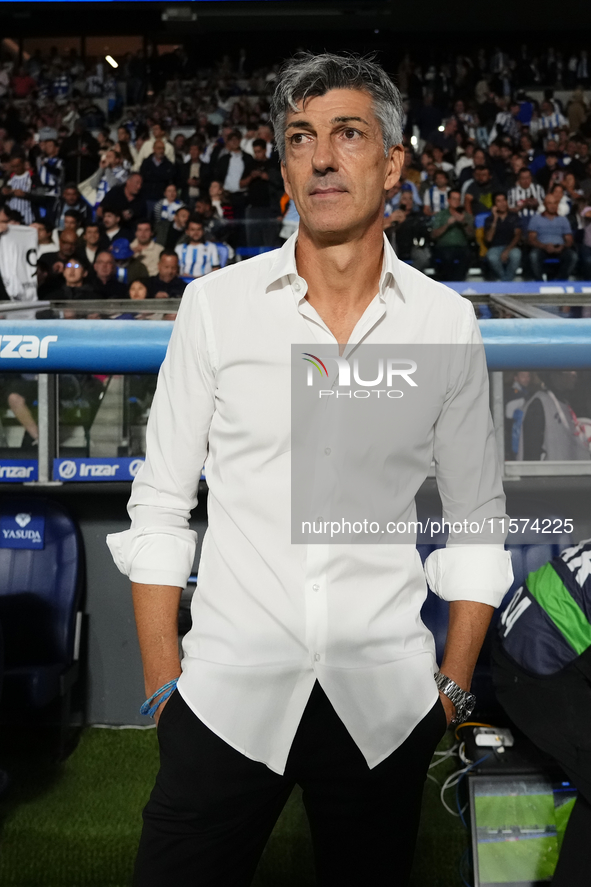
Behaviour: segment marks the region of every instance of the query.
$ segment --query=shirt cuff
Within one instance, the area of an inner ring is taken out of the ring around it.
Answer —
[[[166,585],[184,588],[193,567],[197,540],[197,535],[193,530],[185,529],[171,533],[163,532],[162,528],[144,527],[108,535],[106,540],[114,561],[120,571],[129,577],[131,581],[145,584]]]
[[[424,565],[425,573],[429,587],[441,598],[448,601],[465,600],[486,604],[496,608],[500,605],[514,578],[510,552],[495,545],[458,545],[433,551],[427,558]]]

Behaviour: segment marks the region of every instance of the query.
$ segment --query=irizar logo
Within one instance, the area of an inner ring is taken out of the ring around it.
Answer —
[[[20,479],[27,480],[34,471],[34,466],[24,467],[26,466],[0,466],[0,479],[4,478],[7,479]]]
[[[46,359],[48,356],[48,351],[50,343],[58,341],[58,335],[50,335],[40,338],[34,335],[2,335],[0,338],[0,359],[16,359],[20,358],[31,359],[39,358]]]
[[[89,464],[82,461],[78,467],[75,462],[71,460],[66,460],[59,465],[58,474],[64,480],[71,480],[77,475],[82,478],[87,477],[114,477],[120,467],[119,463],[111,464]]]
[[[75,476],[77,471],[77,465],[72,461],[68,460],[61,463],[58,470],[59,476],[65,480],[69,480]]]
[[[326,396],[368,398],[374,395],[379,398],[382,393],[393,399],[398,399],[404,396],[404,392],[393,388],[394,380],[402,379],[409,387],[418,387],[417,383],[410,377],[417,371],[417,363],[410,359],[397,359],[393,358],[379,359],[375,379],[367,380],[361,378],[358,358],[354,358],[353,363],[353,379],[356,384],[364,387],[354,390],[319,390],[319,397]],[[342,357],[325,357],[324,361],[333,361],[337,364],[338,374],[337,388],[351,389],[351,366],[348,360]],[[324,362],[313,354],[305,353],[303,359],[307,361],[309,365],[307,369],[307,386],[311,387],[314,383],[314,368],[318,371],[322,379],[328,378],[329,374]],[[386,388],[377,388],[385,381]]]

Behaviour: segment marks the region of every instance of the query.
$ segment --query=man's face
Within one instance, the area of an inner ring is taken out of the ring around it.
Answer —
[[[524,162],[522,158],[518,155],[511,155],[510,162],[511,168],[514,174],[518,174],[519,170],[523,168]]]
[[[108,231],[118,226],[119,222],[119,217],[114,213],[110,211],[104,211],[103,216],[103,220],[105,228]]]
[[[481,165],[485,165],[486,161],[486,156],[482,150],[480,148],[474,152],[474,165],[477,166]]]
[[[187,231],[188,236],[191,243],[199,243],[203,241],[204,234],[203,225],[195,222],[189,222],[188,226]]]
[[[185,208],[181,208],[175,215],[175,222],[177,229],[185,230],[190,216],[189,210]]]
[[[217,181],[213,181],[210,185],[209,190],[209,197],[213,200],[221,199],[223,193],[223,189],[221,183]]]
[[[140,245],[144,246],[149,244],[152,238],[152,232],[151,225],[147,223],[139,223],[136,228],[136,237]]]
[[[59,236],[60,251],[64,257],[69,258],[73,256],[77,245],[77,237],[75,231],[65,230]]]
[[[165,153],[164,144],[161,140],[154,141],[153,152],[155,157],[159,160],[163,158]]]
[[[458,191],[453,191],[449,193],[448,198],[449,207],[452,209],[457,209],[460,207],[461,199],[461,195]]]
[[[158,140],[163,139],[164,135],[164,131],[159,124],[154,124],[152,128],[152,132],[154,139]]]
[[[495,206],[500,213],[504,215],[508,209],[508,204],[507,199],[505,195],[498,195],[495,199]]]
[[[83,237],[86,245],[92,248],[96,246],[100,238],[100,234],[98,226],[88,226],[85,231]]]
[[[532,182],[532,178],[530,170],[522,170],[519,174],[518,178],[518,182],[521,187],[525,189],[529,188]]]
[[[226,147],[229,152],[235,152],[240,150],[240,139],[236,136],[230,136],[226,141]]]
[[[521,371],[515,374],[515,379],[521,386],[526,387],[530,386],[531,380],[531,373],[528,371]]]
[[[77,232],[77,223],[75,218],[71,216],[64,216],[64,230],[72,231]]]
[[[487,184],[490,180],[490,172],[487,168],[479,170],[475,170],[474,177],[478,184],[483,185]]]
[[[163,282],[168,283],[178,276],[178,260],[176,256],[161,256],[158,266],[158,275]]]
[[[260,146],[255,146],[253,149],[253,154],[256,161],[261,162],[265,161],[266,157],[266,153],[265,149]]]
[[[68,286],[79,286],[86,275],[86,272],[81,263],[74,260],[69,260],[64,267],[63,274],[65,281]]]
[[[200,149],[198,145],[191,145],[189,149],[189,153],[191,162],[198,162],[200,154]]]
[[[442,190],[447,186],[447,180],[446,176],[436,172],[435,177],[435,183],[438,188]]]
[[[165,198],[171,203],[175,201],[177,197],[177,190],[175,185],[168,185],[165,189],[164,194]]]
[[[381,129],[375,115],[371,95],[361,90],[338,89],[308,100],[295,111],[288,112],[285,139],[285,159],[282,168],[286,191],[295,203],[301,218],[301,225],[316,235],[338,241],[347,234],[363,230],[383,216],[384,193],[398,181],[404,157],[402,146],[392,147],[385,156]]]
[[[115,268],[115,263],[113,257],[108,252],[104,252],[97,255],[94,267],[97,275],[103,282],[109,279],[114,274]]]
[[[554,169],[558,164],[558,159],[555,155],[551,154],[549,154],[546,159],[546,164],[549,168]]]
[[[544,201],[544,205],[547,212],[553,215],[557,213],[560,197],[557,193],[553,193],[545,196]]]
[[[78,194],[77,189],[71,188],[66,188],[63,192],[64,201],[68,206],[72,206],[76,205],[78,198]]]
[[[128,179],[126,183],[126,189],[128,193],[132,196],[136,196],[141,189],[142,185],[142,177],[138,174],[132,174]]]
[[[261,138],[268,142],[272,142],[273,136],[271,130],[268,126],[264,125],[260,125],[258,129],[257,136],[259,138]]]
[[[17,157],[11,159],[10,164],[10,169],[11,173],[17,176],[23,174],[25,169],[24,159]]]

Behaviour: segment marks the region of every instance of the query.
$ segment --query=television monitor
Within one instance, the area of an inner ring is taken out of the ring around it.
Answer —
[[[576,798],[576,789],[569,782],[552,781],[550,777],[541,774],[507,776],[499,774],[486,776],[470,775],[468,781],[475,887],[540,887],[551,882],[558,858],[565,829]]]

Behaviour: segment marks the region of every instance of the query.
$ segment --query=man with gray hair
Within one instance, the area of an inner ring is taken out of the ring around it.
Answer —
[[[383,444],[379,465],[395,462],[395,477],[409,482],[408,514],[434,455],[446,518],[492,520],[504,516],[504,501],[488,405],[487,376],[481,341],[471,303],[399,261],[383,234],[384,194],[397,182],[403,162],[400,95],[383,70],[369,59],[328,54],[303,54],[285,64],[278,77],[271,113],[285,186],[300,215],[299,228],[280,249],[192,281],[185,292],[160,376],[147,430],[147,459],[135,480],[129,507],[132,529],[107,538],[115,563],[131,580],[148,699],[142,708],[157,719],[161,767],[148,804],[134,876],[134,887],[248,887],[267,839],[293,787],[300,784],[310,825],[319,884],[327,887],[409,883],[426,769],[449,721],[464,721],[474,703],[469,691],[473,668],[492,613],[513,580],[503,534],[491,545],[469,545],[450,534],[451,546],[432,553],[425,565],[432,590],[451,602],[447,647],[438,673],[433,638],[419,618],[427,581],[414,544],[292,544],[291,504],[302,476],[292,479],[292,439],[290,378],[303,366],[300,352],[331,354],[338,367],[364,345],[457,343],[474,347],[414,441],[410,432],[399,453],[390,451],[388,440],[367,440],[372,457]],[[204,464],[208,483],[208,522],[192,606],[193,626],[183,640],[183,659],[179,662],[177,616],[180,596],[193,566],[196,538],[188,523]],[[321,440],[325,474],[350,442],[336,435],[331,447]]]

